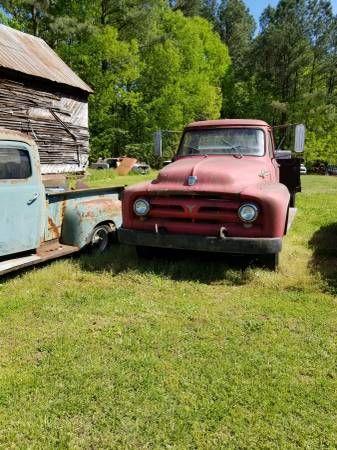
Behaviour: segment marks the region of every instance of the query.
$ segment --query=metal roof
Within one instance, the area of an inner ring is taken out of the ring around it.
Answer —
[[[57,83],[77,88],[88,93],[93,93],[92,89],[75,74],[66,64],[48,45],[45,41],[40,38],[33,36],[0,24],[0,68],[10,69],[25,74],[45,79]]]

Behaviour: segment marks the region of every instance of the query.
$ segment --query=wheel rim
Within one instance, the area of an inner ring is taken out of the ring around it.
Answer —
[[[95,250],[99,252],[103,252],[107,247],[108,243],[108,233],[106,229],[102,227],[103,228],[98,228],[94,231],[91,242],[92,246]]]

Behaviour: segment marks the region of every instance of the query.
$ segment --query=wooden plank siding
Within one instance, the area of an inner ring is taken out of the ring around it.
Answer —
[[[88,113],[87,95],[66,89],[62,93],[60,87],[51,89],[49,84],[43,81],[33,82],[23,76],[22,80],[18,77],[14,80],[0,73],[0,126],[8,129],[27,133],[38,145],[41,161],[42,173],[83,172],[87,166],[89,149]]]

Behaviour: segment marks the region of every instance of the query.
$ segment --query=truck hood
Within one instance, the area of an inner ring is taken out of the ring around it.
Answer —
[[[185,190],[219,192],[227,191],[225,192],[240,193],[245,188],[252,185],[263,184],[267,181],[270,181],[270,175],[262,176],[269,172],[263,157],[249,157],[237,158],[232,155],[222,155],[220,156],[196,156],[180,159],[170,164],[161,170],[156,180],[153,181],[150,190]],[[188,176],[198,177],[196,183],[192,186],[188,186]]]

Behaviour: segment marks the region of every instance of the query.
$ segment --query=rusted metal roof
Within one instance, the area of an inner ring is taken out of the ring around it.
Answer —
[[[61,84],[77,88],[88,93],[93,93],[92,89],[75,74],[66,64],[48,45],[45,41],[40,38],[33,36],[0,24],[0,68],[10,69],[18,72],[41,78]]]

